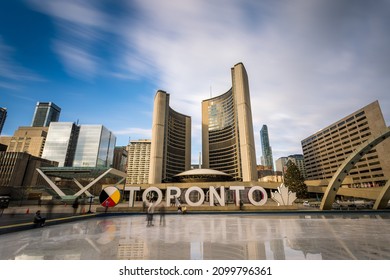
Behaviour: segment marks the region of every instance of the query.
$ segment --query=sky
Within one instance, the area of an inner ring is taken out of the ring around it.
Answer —
[[[293,154],[302,154],[301,141],[321,129],[373,102],[378,100],[387,125],[390,125],[390,1],[384,0],[369,1],[329,0],[308,1],[304,0],[171,0],[167,1],[147,0],[16,0],[12,1],[0,1],[0,107],[6,107],[9,112],[1,135],[12,135],[18,126],[30,126],[37,101],[53,102],[62,108],[60,121],[84,124],[103,124],[117,136],[117,146],[127,145],[129,140],[150,139],[154,97],[157,90],[164,90],[170,94],[170,108],[192,117],[192,162],[197,164],[201,147],[201,101],[222,94],[231,88],[231,67],[242,61],[248,73],[256,149],[256,157],[259,165],[261,156],[260,129],[265,123],[268,127],[269,138],[274,160]]]

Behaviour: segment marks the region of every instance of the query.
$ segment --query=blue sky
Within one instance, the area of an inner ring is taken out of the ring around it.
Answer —
[[[8,108],[8,116],[1,135],[12,135],[19,126],[30,126],[36,101],[52,101],[62,108],[60,121],[77,121],[81,124],[103,124],[117,135],[117,145],[126,145],[130,138],[134,140],[150,138],[154,95],[159,88],[171,94],[171,108],[192,117],[192,161],[196,164],[201,147],[201,100],[226,92],[231,86],[230,67],[239,62],[243,62],[248,72],[252,106],[257,158],[260,163],[261,149],[259,132],[263,124],[267,124],[274,158],[302,152],[300,142],[315,132],[376,100],[380,103],[386,123],[390,124],[390,1],[338,0],[311,1],[297,0],[242,0],[189,1],[183,0],[158,1],[148,0],[87,1],[65,0],[0,1],[0,106]]]

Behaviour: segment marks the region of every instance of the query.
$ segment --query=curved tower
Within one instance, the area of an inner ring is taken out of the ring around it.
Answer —
[[[243,63],[238,63],[231,69],[232,79],[232,88],[222,95],[202,101],[202,141],[203,167],[222,171],[234,177],[235,180],[242,181],[253,181],[257,179],[255,147],[250,99],[248,77]]]
[[[154,184],[171,181],[173,176],[190,169],[191,161],[191,117],[185,115],[177,112],[169,107],[169,94],[160,90],[155,94],[153,115],[152,134],[151,152],[150,159],[149,184]]]

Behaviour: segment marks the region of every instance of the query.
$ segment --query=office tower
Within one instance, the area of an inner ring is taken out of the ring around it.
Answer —
[[[79,125],[79,131],[73,163],[72,167],[111,167],[113,162],[114,149],[116,142],[116,138],[114,134],[102,125]]]
[[[42,157],[59,163],[59,167],[108,167],[112,166],[114,149],[116,141],[114,134],[102,125],[79,125],[69,122],[52,122],[49,127],[46,143],[43,152]]]
[[[361,144],[367,140],[373,135],[377,135],[382,131],[387,129],[378,101],[375,101],[338,121],[330,125],[301,141],[308,180],[316,180],[331,179],[345,159]],[[361,159],[349,173],[353,181],[352,187],[358,187],[381,186],[390,178],[390,140],[387,139],[376,146]]]
[[[72,166],[76,147],[79,127],[72,122],[52,122],[49,126],[48,133],[42,156],[44,158],[58,162],[58,167]]]
[[[49,126],[51,122],[57,122],[59,119],[61,108],[56,105],[52,102],[37,102],[36,106],[33,119],[32,124],[31,126],[36,127],[47,127]]]
[[[255,147],[252,120],[250,97],[247,73],[242,63],[238,63],[231,69],[232,83],[231,89],[221,95],[202,101],[202,145],[203,167],[218,170],[226,173],[232,176],[235,180],[242,181],[257,181],[257,177]]]
[[[149,179],[150,158],[151,148],[151,140],[138,140],[134,141],[130,141],[130,143],[128,146],[128,158],[127,171],[127,175],[126,184],[147,184]]]
[[[41,157],[43,152],[48,130],[48,127],[19,127],[15,132],[8,145],[7,152],[25,152],[29,154],[37,157]]]
[[[300,154],[293,154],[295,155],[290,155],[287,157],[282,157],[276,160],[276,171],[282,172],[283,177],[286,172],[287,166],[287,162],[290,161],[294,163],[296,165],[300,172],[303,177],[306,178],[306,173],[304,161],[304,156]]]
[[[114,149],[114,154],[112,167],[117,170],[124,172],[127,172],[128,151],[128,147],[126,146],[116,146]]]
[[[2,131],[7,115],[7,109],[5,108],[0,107],[0,136],[2,132]]]
[[[262,156],[261,161],[262,165],[270,167],[272,170],[274,169],[273,164],[272,150],[270,145],[269,142],[269,138],[267,125],[263,125],[261,130],[260,131],[260,136],[262,151]]]
[[[160,90],[155,94],[153,115],[151,152],[149,178],[149,184],[165,182],[171,181],[173,176],[190,169],[191,165],[191,117],[185,115],[177,112],[170,108],[169,103],[170,95]]]

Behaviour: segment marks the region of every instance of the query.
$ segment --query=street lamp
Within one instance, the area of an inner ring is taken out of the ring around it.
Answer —
[[[94,196],[91,195],[89,198],[89,209],[87,213],[89,214],[93,213],[91,210],[91,205],[93,201],[94,197]]]

